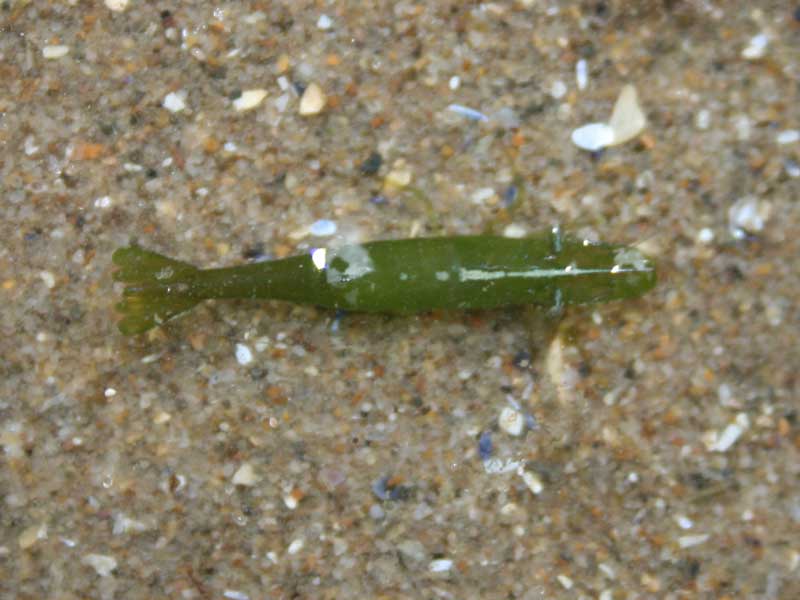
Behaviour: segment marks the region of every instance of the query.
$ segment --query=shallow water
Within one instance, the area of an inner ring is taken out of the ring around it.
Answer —
[[[798,351],[800,145],[796,139],[800,26],[784,3],[640,2],[520,2],[376,4],[368,11],[356,2],[187,5],[171,11],[134,1],[118,12],[101,3],[12,2],[0,7],[0,211],[0,289],[6,305],[0,315],[0,495],[0,590],[5,598],[197,598],[471,598],[796,597],[800,593]],[[308,232],[321,219],[332,221],[341,239],[362,240],[502,230],[535,232],[556,222],[581,236],[641,246],[659,259],[660,284],[641,300],[569,310],[553,338],[519,311],[428,315],[410,318],[346,315],[277,303],[209,302],[176,323],[132,340],[116,332],[110,253],[131,241],[205,267],[289,254],[329,242]],[[573,129],[606,118],[625,83],[634,83],[649,125],[636,139],[592,156],[569,141]],[[300,95],[313,83],[328,97],[319,114],[299,115]],[[588,65],[585,89],[575,82],[580,59]]]

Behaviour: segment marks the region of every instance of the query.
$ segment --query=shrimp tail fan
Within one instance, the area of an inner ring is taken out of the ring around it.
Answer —
[[[115,307],[122,317],[118,324],[119,330],[127,336],[144,332],[184,313],[204,299],[193,293],[193,282],[199,271],[195,266],[134,246],[116,249],[111,259],[118,268],[113,274],[114,280],[127,284],[122,293],[123,298]]]

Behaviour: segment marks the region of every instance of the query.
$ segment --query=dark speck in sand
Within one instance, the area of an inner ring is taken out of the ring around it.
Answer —
[[[522,369],[527,369],[531,364],[531,354],[528,352],[523,350],[518,352],[514,357],[512,361],[515,367]]]
[[[382,155],[374,150],[369,156],[369,157],[362,162],[359,168],[362,175],[369,176],[376,174],[382,165]]]
[[[478,443],[478,450],[481,460],[486,460],[492,456],[493,445],[491,436],[491,432],[487,430],[482,432],[479,438]]]
[[[392,486],[390,483],[392,478],[388,476],[383,476],[374,481],[371,487],[375,496],[381,500],[387,501],[406,500],[410,498],[412,489],[408,486],[398,485]]]

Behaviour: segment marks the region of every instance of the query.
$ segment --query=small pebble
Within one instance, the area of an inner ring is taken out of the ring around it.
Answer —
[[[574,584],[570,577],[562,574],[558,574],[557,578],[560,584],[567,590],[571,590]]]
[[[504,129],[518,129],[520,126],[520,119],[516,112],[510,107],[503,107],[494,113],[491,118],[492,122]]]
[[[752,123],[750,119],[747,115],[742,114],[737,116],[734,120],[733,124],[736,131],[737,139],[740,141],[746,141],[750,139],[752,128]]]
[[[234,474],[232,479],[233,485],[246,486],[252,486],[256,484],[259,479],[255,472],[253,467],[248,463],[243,463]]]
[[[397,545],[397,548],[402,555],[406,558],[416,562],[420,562],[425,560],[427,554],[424,545],[416,539],[408,539],[401,542]]]
[[[311,83],[305,90],[301,98],[298,111],[301,116],[312,116],[320,113],[325,106],[327,100],[326,96],[320,87],[315,83]]]
[[[285,112],[288,105],[290,101],[290,96],[288,93],[284,93],[274,100],[274,105],[277,110],[282,113]]]
[[[461,81],[459,76],[452,76],[449,81],[448,84],[449,88],[453,91],[457,90],[460,86]]]
[[[66,56],[70,50],[68,46],[64,45],[49,45],[42,48],[42,54],[45,59],[57,59]]]
[[[706,130],[709,128],[711,119],[711,112],[707,109],[702,109],[695,115],[695,125],[698,129],[702,130]]]
[[[142,522],[128,517],[122,513],[118,513],[115,517],[112,532],[115,535],[121,535],[127,533],[143,532],[147,530],[147,526]]]
[[[714,238],[714,233],[712,229],[708,228],[702,228],[698,233],[697,237],[699,242],[704,244],[708,244],[712,242]]]
[[[168,412],[160,411],[154,416],[153,420],[154,424],[160,425],[168,423],[171,419],[171,416]]]
[[[287,549],[287,554],[292,555],[297,554],[304,546],[304,538],[297,538],[290,543]]]
[[[446,572],[451,570],[453,566],[453,561],[449,559],[437,559],[431,561],[429,565],[429,571],[437,573]]]
[[[497,196],[493,188],[487,187],[476,189],[472,194],[470,198],[473,203],[478,204],[482,204]]]
[[[88,554],[83,557],[82,562],[87,565],[91,566],[95,570],[97,574],[103,577],[109,576],[117,567],[117,561],[111,556],[96,554]]]
[[[513,223],[506,226],[503,232],[503,236],[509,238],[523,238],[526,234],[526,229],[520,224]]]
[[[544,488],[543,484],[537,475],[529,471],[526,471],[521,465],[517,470],[517,472],[531,492],[535,495],[541,494]]]
[[[606,563],[598,563],[598,569],[603,572],[603,573],[607,578],[612,580],[616,578],[616,574],[612,566]]]
[[[39,275],[45,285],[48,289],[52,289],[55,285],[55,277],[51,272],[47,271],[40,271]]]
[[[707,534],[698,534],[696,535],[692,535],[682,536],[678,538],[678,543],[681,548],[688,548],[699,545],[704,543],[711,537]]]
[[[267,91],[264,89],[250,89],[242,92],[240,96],[233,101],[233,107],[238,112],[243,112],[257,107],[267,96]]]
[[[588,70],[587,61],[584,59],[579,59],[576,64],[576,82],[579,90],[583,90],[587,87],[588,81]]]
[[[786,130],[779,133],[776,138],[777,143],[782,145],[791,144],[800,141],[800,130]]]
[[[230,600],[250,600],[249,596],[241,591],[235,590],[225,590],[222,596]]]
[[[384,188],[388,191],[395,191],[406,187],[412,182],[412,175],[411,171],[402,160],[398,160],[386,176],[384,180]]]
[[[553,98],[558,99],[562,98],[567,92],[567,87],[565,83],[560,80],[555,80],[551,86],[550,90],[550,94]]]
[[[47,538],[47,526],[44,524],[37,525],[26,528],[20,535],[18,539],[18,544],[21,550],[25,550],[29,549],[39,541]]]
[[[504,407],[501,411],[498,420],[498,424],[501,429],[512,436],[519,436],[524,430],[525,419],[522,413],[510,407]]]
[[[728,212],[729,222],[729,228],[733,237],[737,239],[743,239],[749,234],[754,234],[763,230],[766,221],[769,216],[770,208],[769,204],[765,202],[761,202],[753,196],[747,196],[740,199],[731,206]]]
[[[764,56],[769,42],[768,35],[761,33],[752,37],[749,41],[748,46],[744,48],[741,54],[741,57],[748,60],[758,60]]]
[[[483,464],[485,472],[491,474],[501,474],[511,472],[520,472],[522,465],[520,462],[512,459],[488,458],[483,461]]]
[[[693,528],[693,521],[684,515],[679,514],[674,517],[676,522],[681,529],[687,530]]]
[[[309,231],[310,235],[322,237],[330,236],[336,233],[337,229],[337,226],[335,222],[327,219],[321,219],[316,221],[310,226]]]
[[[322,14],[318,19],[316,25],[319,29],[323,30],[327,30],[331,28],[333,24],[333,22],[331,18],[324,14]]]
[[[35,138],[31,135],[25,137],[24,144],[24,148],[23,146],[24,151],[27,156],[31,156],[38,152],[39,148],[36,144]]]
[[[784,163],[784,169],[789,177],[796,178],[800,177],[800,164],[788,158]]]
[[[726,426],[721,433],[710,432],[705,439],[708,450],[716,452],[725,452],[729,450],[749,427],[750,423],[749,419],[745,413],[739,413],[734,422]]]
[[[571,139],[574,145],[584,150],[595,152],[613,144],[614,140],[614,131],[607,123],[590,123],[574,130],[571,135]]]
[[[116,12],[120,12],[125,10],[128,6],[129,0],[105,0],[105,6],[110,10]]]
[[[253,356],[251,349],[245,344],[237,343],[235,349],[235,353],[237,361],[240,365],[246,365],[252,362]]]
[[[171,92],[165,96],[162,106],[171,112],[176,113],[182,111],[186,108],[185,99],[185,93],[181,92]]]

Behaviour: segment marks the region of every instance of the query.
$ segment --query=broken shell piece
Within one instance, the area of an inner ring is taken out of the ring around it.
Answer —
[[[299,108],[299,114],[302,116],[311,116],[320,113],[325,106],[327,99],[326,95],[316,83],[311,83],[305,90],[301,98]]]
[[[729,221],[729,228],[732,236],[736,239],[742,239],[746,238],[748,234],[754,235],[762,231],[771,213],[771,205],[765,201],[762,201],[753,196],[746,196],[736,201],[729,209],[728,213]]]
[[[614,137],[613,145],[624,143],[638,136],[644,128],[646,124],[646,118],[639,104],[637,91],[634,86],[628,84],[623,87],[615,104],[609,124],[613,132]]]
[[[233,107],[238,112],[242,112],[250,110],[258,106],[263,101],[267,94],[266,89],[250,89],[242,92],[240,96],[233,101]]]
[[[608,124],[602,123],[591,123],[575,129],[572,133],[571,138],[573,143],[580,148],[591,152],[595,152],[614,143],[614,131]]]
[[[624,143],[638,136],[646,125],[646,118],[638,102],[638,95],[634,86],[626,85],[622,89],[614,107],[609,123],[598,122],[585,125],[574,130],[571,135],[572,142],[580,148],[594,152],[606,147]]]

